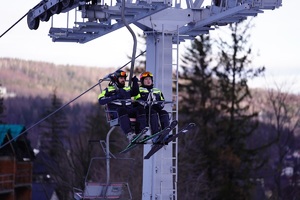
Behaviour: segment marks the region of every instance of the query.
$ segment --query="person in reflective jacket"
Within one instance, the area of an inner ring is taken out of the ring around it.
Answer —
[[[134,98],[139,103],[135,104],[139,106],[136,107],[141,107],[141,106],[145,107],[147,117],[148,121],[150,116],[150,125],[152,133],[153,134],[157,133],[160,129],[164,129],[168,126],[170,122],[169,115],[167,111],[163,109],[164,107],[164,102],[165,100],[163,94],[158,88],[154,88],[153,85],[153,74],[150,72],[145,72],[140,75],[140,79],[141,85],[139,88],[139,94],[134,97]],[[151,108],[150,110],[148,109]]]
[[[135,131],[138,133],[142,131],[147,125],[146,118],[146,114],[144,109],[137,107],[133,107],[132,100],[131,102],[131,97],[138,95],[139,91],[138,79],[134,76],[132,79],[133,84],[132,87],[128,86],[125,86],[125,82],[127,77],[127,73],[121,70],[119,70],[110,76],[111,81],[107,87],[102,92],[98,97],[98,101],[101,106],[107,104],[108,109],[111,110],[116,111],[116,114],[113,114],[113,119],[118,117],[118,121],[121,128],[124,133],[127,137],[130,142],[136,135]],[[136,125],[135,130],[132,129],[129,118],[136,118]]]

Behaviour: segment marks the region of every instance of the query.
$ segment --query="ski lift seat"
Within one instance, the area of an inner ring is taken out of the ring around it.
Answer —
[[[110,124],[110,127],[115,126],[119,126],[118,117],[117,111],[113,110],[110,110],[106,104],[104,107],[106,115],[107,122]],[[130,120],[132,126],[134,126],[136,121],[136,120],[137,119],[132,117],[128,119]]]
[[[128,183],[112,183],[108,184],[96,182],[85,182],[85,187],[83,191],[75,188],[74,193],[74,197],[76,200],[87,199],[120,199],[122,195],[122,192],[124,192],[124,188],[128,188]]]
[[[108,124],[109,122],[110,127],[117,126],[119,126],[118,117],[117,111],[116,110],[112,110],[108,108],[108,105],[104,105],[104,109],[107,121]],[[131,125],[134,126],[136,121],[136,118],[130,118]],[[102,87],[101,83],[102,81],[99,81],[100,91],[101,93],[102,91]],[[110,81],[110,79],[105,79],[104,81]]]
[[[118,118],[113,116],[117,116],[117,112],[112,110],[110,110],[108,109],[108,105],[104,105],[104,109],[107,122],[108,124],[109,122],[110,127],[112,127],[118,125]],[[100,79],[99,82],[100,92],[101,94],[103,90],[102,88],[102,84],[101,84],[104,80],[104,82],[109,81],[111,80],[109,79]]]

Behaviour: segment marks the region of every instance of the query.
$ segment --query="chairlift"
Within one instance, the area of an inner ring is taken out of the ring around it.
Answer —
[[[110,152],[109,147],[109,138],[111,133],[115,127],[114,125],[108,133],[106,138],[106,142],[101,140],[100,141],[101,146],[106,156],[107,157],[95,157],[91,159],[87,174],[85,178],[85,185],[84,189],[73,188],[74,198],[76,200],[81,200],[86,199],[84,200],[93,199],[101,200],[108,199],[116,199],[131,200],[132,196],[129,185],[128,181],[120,180],[116,182],[111,181],[111,177],[112,167],[116,167],[115,173],[120,171],[119,166],[123,166],[121,170],[124,170],[124,174],[127,174],[129,179],[131,173],[128,173],[128,167],[130,172],[133,172],[133,163],[134,159],[130,158],[117,158]],[[103,179],[104,177],[103,173],[100,172],[101,168],[100,166],[106,165],[106,180]],[[117,176],[113,178],[119,177],[117,178],[122,178],[122,176]],[[111,161],[115,163],[114,165],[111,165]],[[123,164],[125,162],[129,163],[129,165]],[[124,166],[128,166],[127,168]]]
[[[110,127],[119,126],[118,118],[118,114],[116,110],[110,110],[108,104],[104,105],[104,109],[107,122],[110,126]],[[101,94],[103,90],[102,85],[102,83],[106,87],[110,81],[110,79],[108,78],[104,78],[99,81],[100,92]],[[130,99],[131,100],[127,99],[129,100],[114,100],[114,102],[119,103],[133,103],[134,101]],[[132,126],[134,126],[136,121],[136,118],[129,118]]]

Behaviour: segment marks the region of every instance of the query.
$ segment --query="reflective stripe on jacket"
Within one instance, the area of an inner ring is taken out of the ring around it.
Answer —
[[[105,90],[104,89],[98,97],[98,101],[100,105],[110,104],[111,105],[116,105],[121,106],[119,105],[126,106],[131,105],[131,101],[130,102],[120,101],[119,102],[114,100],[131,100],[131,88],[129,86],[122,88],[119,89],[113,86],[108,86]],[[123,90],[124,93],[121,99],[118,98],[117,94],[120,93],[120,90]]]
[[[147,88],[141,87],[140,86],[139,91],[140,93],[134,97],[134,100],[140,100],[147,101],[148,99],[148,97],[150,93],[151,91],[154,97],[153,100],[156,101],[164,101],[164,98],[161,91],[157,88],[153,88],[153,89],[149,91]]]
[[[115,86],[109,86],[100,93],[102,94],[99,94],[98,99],[105,97],[109,97],[116,94],[117,92],[116,88],[117,89]],[[125,86],[123,89],[126,91],[130,91],[130,87],[129,86]]]

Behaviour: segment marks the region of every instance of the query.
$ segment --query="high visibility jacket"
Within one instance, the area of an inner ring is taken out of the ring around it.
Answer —
[[[114,102],[114,100],[121,99],[131,99],[131,88],[128,86],[123,87],[125,88],[118,88],[114,86],[108,86],[108,87],[104,89],[98,97],[99,104],[103,105],[107,104],[120,105],[118,106],[125,105],[131,105],[131,102]],[[120,90],[125,90],[121,92],[123,93],[123,94],[122,98],[120,95],[117,95],[121,93]]]
[[[157,104],[152,105],[151,109],[160,110],[164,108],[164,102],[165,100],[163,95],[161,91],[157,88],[148,89],[143,87],[140,87],[139,90],[139,94],[134,97],[135,100],[141,100],[145,102],[157,102]],[[146,109],[148,109],[148,106],[146,106]]]
[[[157,88],[153,88],[150,90],[146,89],[148,88],[140,87],[139,90],[139,94],[134,97],[135,100],[137,100],[150,101],[148,100],[157,101],[164,101],[164,97],[161,91]],[[151,94],[151,96],[148,95]]]

